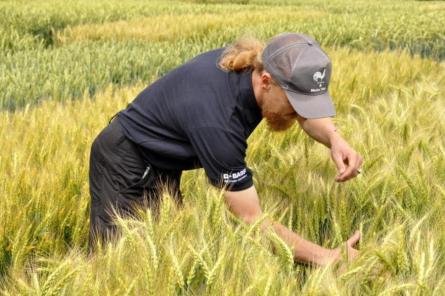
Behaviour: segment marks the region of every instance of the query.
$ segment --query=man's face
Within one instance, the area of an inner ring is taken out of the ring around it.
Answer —
[[[282,131],[286,130],[292,126],[296,120],[297,114],[293,108],[290,104],[287,98],[286,94],[280,86],[276,84],[271,83],[268,91],[264,93],[262,108],[262,115],[266,120],[270,128],[274,131]]]

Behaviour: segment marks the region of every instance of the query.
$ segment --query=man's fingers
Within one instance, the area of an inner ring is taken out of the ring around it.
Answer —
[[[358,175],[359,174],[358,170],[363,162],[362,157],[352,149],[347,146],[340,146],[340,148],[337,147],[336,149],[332,151],[331,156],[334,161],[338,171],[338,173],[335,179],[338,182],[343,182],[348,180]]]
[[[347,245],[351,247],[352,247],[360,240],[361,234],[359,230],[357,230],[346,242]]]
[[[350,179],[350,178],[355,176],[357,168],[357,162],[358,160],[356,155],[349,155],[348,158],[348,165],[344,173],[343,177],[346,179]]]
[[[339,154],[333,154],[333,156],[332,157],[336,165],[337,169],[339,173],[339,177],[345,170],[345,166],[341,155]]]
[[[340,181],[346,181],[358,175],[359,174],[358,169],[360,168],[361,164],[363,161],[360,155],[356,154],[353,156],[348,158],[348,165],[344,173],[340,176],[339,177]]]

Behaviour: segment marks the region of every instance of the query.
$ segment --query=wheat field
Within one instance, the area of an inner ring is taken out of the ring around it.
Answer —
[[[445,1],[309,1],[305,0],[181,1],[70,1],[50,0],[8,1],[0,1],[0,211],[0,293],[6,295],[445,295],[445,25]],[[310,138],[296,125],[284,133],[271,132],[263,121],[249,138],[246,161],[254,174],[254,181],[264,213],[312,241],[329,248],[336,248],[356,229],[361,229],[360,256],[340,273],[334,266],[319,268],[294,263],[290,248],[276,235],[265,236],[259,229],[259,223],[247,226],[226,210],[221,192],[209,185],[202,169],[184,172],[181,183],[185,207],[179,211],[169,196],[164,194],[159,221],[153,221],[149,211],[141,213],[142,220],[118,220],[124,234],[117,243],[91,257],[87,256],[90,200],[88,182],[88,163],[91,143],[113,114],[122,109],[146,86],[171,69],[202,51],[226,45],[246,32],[265,40],[282,31],[304,32],[318,39],[334,63],[330,89],[337,111],[335,122],[340,133],[364,158],[363,173],[355,179],[341,184],[334,181],[336,170],[328,149]]]

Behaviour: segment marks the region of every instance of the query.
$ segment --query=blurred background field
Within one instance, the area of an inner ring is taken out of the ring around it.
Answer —
[[[278,32],[288,31],[305,32],[314,36],[323,46],[336,47],[345,47],[363,50],[403,49],[434,59],[445,58],[443,21],[444,13],[443,2],[383,1],[372,2],[364,1],[289,1],[276,6],[271,4],[280,1],[249,1],[248,5],[220,3],[210,4],[164,1],[57,1],[0,1],[0,50],[4,59],[0,66],[0,109],[13,110],[48,99],[62,101],[80,96],[86,90],[91,96],[110,83],[117,86],[126,85],[156,77],[201,51],[224,45],[243,33],[250,32],[265,40]]]
[[[85,295],[141,295],[337,295],[443,295],[445,287],[445,102],[445,1],[308,1],[304,0],[176,1],[40,1],[0,1],[0,197],[0,291],[6,295]],[[361,257],[339,276],[332,268],[312,268],[292,263],[289,249],[279,238],[265,239],[258,231],[258,225],[243,225],[226,210],[220,193],[208,184],[203,170],[184,172],[181,187],[185,195],[186,209],[177,211],[165,195],[160,222],[154,223],[147,213],[143,221],[121,221],[125,234],[119,244],[92,258],[86,256],[89,211],[88,164],[91,143],[113,114],[127,105],[146,85],[200,52],[225,45],[247,32],[265,41],[283,31],[303,32],[315,36],[333,60],[333,75],[330,90],[337,109],[336,123],[340,132],[365,159],[362,176],[343,184],[334,183],[335,167],[325,147],[311,139],[296,125],[284,133],[271,133],[263,121],[249,139],[247,162],[253,170],[262,206],[267,213],[304,237],[327,247],[336,247],[356,229],[362,229]],[[279,254],[271,254],[271,243],[277,248]]]

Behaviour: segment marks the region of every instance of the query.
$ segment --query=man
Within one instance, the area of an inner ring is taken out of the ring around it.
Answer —
[[[357,176],[363,160],[337,132],[330,118],[335,115],[335,110],[327,90],[332,68],[329,58],[312,37],[303,34],[283,33],[272,38],[264,49],[259,41],[251,39],[242,39],[227,48],[221,48],[203,53],[166,74],[145,89],[101,132],[92,145],[90,165],[90,184],[92,200],[90,219],[90,251],[96,238],[105,241],[116,235],[116,228],[113,222],[113,209],[121,215],[132,215],[136,207],[150,207],[156,215],[163,186],[167,186],[179,207],[184,203],[179,188],[181,171],[203,167],[212,185],[225,189],[224,198],[229,209],[247,223],[252,223],[262,215],[259,199],[252,180],[252,173],[244,161],[247,145],[246,140],[261,120],[265,118],[272,130],[285,130],[297,121],[309,136],[331,149],[331,156],[340,172],[335,181],[343,182]],[[261,227],[271,227],[293,248],[295,260],[321,265],[340,259],[340,248],[330,250],[309,242],[279,223],[265,220]],[[361,235],[357,231],[347,242],[350,259],[359,253],[353,247]]]

